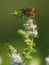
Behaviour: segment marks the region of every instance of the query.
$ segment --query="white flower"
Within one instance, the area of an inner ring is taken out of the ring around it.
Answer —
[[[24,26],[28,26],[30,24],[23,24]]]
[[[14,53],[9,54],[10,60],[11,65],[12,64],[17,63],[22,63],[23,62],[21,57],[20,54],[18,54],[14,52]]]
[[[35,30],[34,32],[33,30],[33,35],[37,36],[38,34],[37,30]]]
[[[27,31],[26,33],[26,37],[30,36],[31,35],[37,36],[38,34],[37,30],[32,30],[34,31]],[[28,41],[28,40],[27,39],[27,41]]]
[[[29,25],[31,24],[24,24],[25,28],[25,29],[29,29]]]
[[[31,26],[33,29],[34,31],[36,29],[37,25],[33,25],[35,24],[31,25]]]
[[[18,51],[14,50],[13,53],[16,53]]]
[[[16,51],[14,47],[10,45],[9,47],[10,53],[9,51],[8,55],[10,59],[10,64],[13,65],[23,65],[23,61],[20,55],[20,54],[17,53],[17,49]]]
[[[32,22],[32,24],[34,20],[30,18],[29,17],[28,22]]]
[[[19,54],[17,54],[13,53],[11,58],[13,59],[13,62],[21,63],[22,61],[22,60]]]
[[[48,64],[49,62],[49,57],[46,57],[45,59]]]
[[[26,36],[27,38],[30,34],[30,31],[26,31]]]

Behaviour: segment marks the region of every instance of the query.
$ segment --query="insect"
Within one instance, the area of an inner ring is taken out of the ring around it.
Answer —
[[[21,9],[22,13],[26,16],[31,18],[35,17],[34,9],[36,8],[32,7],[26,7],[28,8]]]

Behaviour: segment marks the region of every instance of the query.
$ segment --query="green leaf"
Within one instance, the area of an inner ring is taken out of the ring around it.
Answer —
[[[35,43],[33,41],[32,46],[35,46]]]
[[[23,54],[24,58],[26,55],[26,53],[24,51]]]
[[[26,59],[31,60],[33,59],[33,57],[29,55],[30,56],[26,56]]]
[[[11,14],[18,15],[18,12],[17,13],[16,9],[14,13]]]
[[[25,48],[24,51],[28,52],[30,50],[27,48]]]
[[[18,33],[22,34],[20,35],[25,35],[27,33],[21,29],[17,31],[19,32]]]
[[[32,50],[33,52],[37,52],[37,50],[33,48]]]

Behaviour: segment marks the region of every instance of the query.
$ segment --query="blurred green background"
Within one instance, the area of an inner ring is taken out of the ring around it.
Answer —
[[[1,65],[9,65],[8,59],[9,61],[7,54],[8,52],[5,47],[5,42],[7,44],[8,43],[12,44],[14,47],[18,49],[18,51],[22,53],[23,49],[25,46],[24,42],[23,41],[22,37],[17,34],[17,29],[21,28],[21,22],[19,21],[20,22],[16,21],[16,19],[12,14],[12,12],[16,11],[14,10],[19,10],[19,9],[31,6],[35,7],[35,10],[37,22],[38,27],[39,37],[38,39],[35,39],[36,44],[37,54],[36,54],[38,58],[38,55],[41,60],[41,64],[39,65],[45,65],[45,58],[49,53],[49,0],[0,0],[0,54],[3,58],[3,64]]]

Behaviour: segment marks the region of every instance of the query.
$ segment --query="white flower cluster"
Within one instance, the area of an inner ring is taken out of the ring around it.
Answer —
[[[23,61],[20,55],[20,53],[19,55],[15,49],[14,51],[8,54],[10,58],[10,64],[13,65],[23,65]]]
[[[37,26],[38,25],[34,24],[34,19],[31,19],[29,18],[26,24],[24,24],[26,30],[27,30],[26,34],[27,36],[31,35],[36,36],[38,35],[37,28],[36,30]]]
[[[35,22],[34,19],[29,18],[25,24],[24,25],[26,32],[26,37],[33,36],[33,37],[37,37],[38,33],[37,29],[37,25],[33,23]]]
[[[49,56],[45,58],[46,64],[47,65],[49,65]]]

